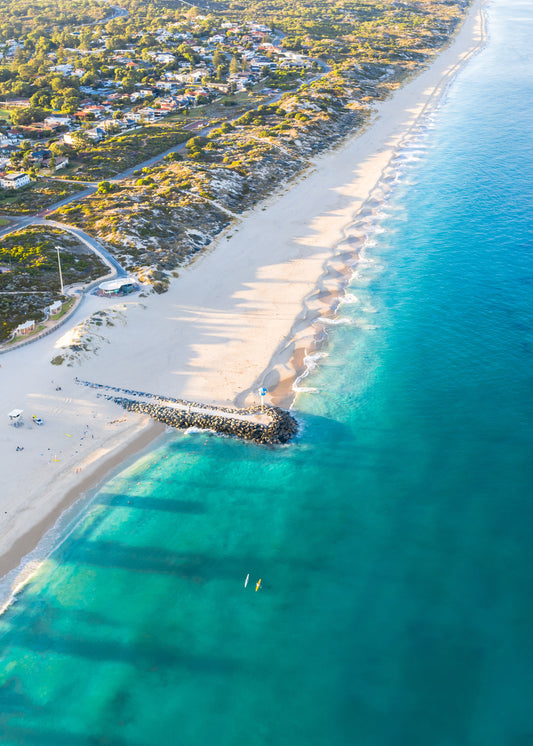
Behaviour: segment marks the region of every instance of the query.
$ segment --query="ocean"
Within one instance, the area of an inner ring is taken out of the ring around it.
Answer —
[[[0,741],[2,745],[71,746],[208,746],[527,746],[533,744],[533,596],[531,592],[533,497],[533,223],[532,196],[533,6],[524,0],[493,0],[488,6],[488,44],[458,75],[439,106],[405,144],[392,165],[396,177],[387,200],[377,206],[370,235],[322,352],[301,384],[294,411],[302,426],[298,441],[286,447],[266,448],[204,433],[174,434],[107,483],[0,620]]]

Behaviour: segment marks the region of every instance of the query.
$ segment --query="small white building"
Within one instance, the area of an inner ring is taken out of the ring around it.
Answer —
[[[52,71],[67,75],[71,73],[74,70],[73,65],[69,63],[64,63],[66,64],[60,64],[50,68]]]
[[[44,119],[44,125],[52,129],[63,126],[69,126],[72,121],[70,117],[53,116],[49,116]]]
[[[35,320],[28,320],[17,327],[14,331],[14,335],[24,335],[29,334],[35,330]]]
[[[28,174],[21,172],[15,172],[11,173],[0,175],[0,187],[4,189],[17,189],[29,184],[31,180]]]
[[[65,168],[69,165],[69,161],[68,157],[59,156],[56,160],[55,171],[62,170],[60,169]]]
[[[57,300],[48,307],[47,311],[50,316],[53,316],[57,314],[61,311],[63,305],[61,301]]]
[[[154,52],[149,55],[158,62],[162,64],[167,64],[175,62],[176,58],[174,54],[168,53],[160,53]]]
[[[95,294],[102,296],[111,297],[117,295],[127,295],[138,290],[139,286],[138,281],[134,278],[128,277],[124,277],[102,282],[99,286]]]

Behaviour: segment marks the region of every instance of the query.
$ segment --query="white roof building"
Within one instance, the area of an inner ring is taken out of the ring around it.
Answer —
[[[61,301],[57,300],[49,306],[47,310],[50,315],[55,315],[61,311],[63,305]]]
[[[23,172],[15,172],[11,173],[0,175],[0,187],[4,189],[17,189],[30,183],[31,179],[30,179],[29,175]]]
[[[45,126],[49,127],[68,126],[71,121],[71,117],[51,116],[45,118],[44,121]]]
[[[17,327],[14,331],[15,335],[18,334],[27,334],[31,332],[35,329],[35,320],[28,320]]]
[[[138,282],[135,278],[129,277],[124,277],[100,283],[98,290],[100,295],[111,296],[118,294],[125,295],[123,294],[128,294],[138,289]]]

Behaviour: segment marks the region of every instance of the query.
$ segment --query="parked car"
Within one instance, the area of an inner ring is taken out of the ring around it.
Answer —
[[[33,415],[32,418],[33,422],[38,425],[42,425],[44,424],[42,419],[39,417],[35,415]]]

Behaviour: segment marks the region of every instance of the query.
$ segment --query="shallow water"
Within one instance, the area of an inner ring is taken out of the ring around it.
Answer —
[[[396,165],[401,176],[374,240],[367,246],[339,315],[348,322],[328,327],[327,354],[300,384],[317,392],[300,394],[295,411],[304,426],[296,444],[273,450],[199,433],[171,436],[165,446],[146,456],[102,488],[80,523],[1,618],[0,731],[2,744],[160,744],[240,746],[345,746],[492,746],[533,744],[531,626],[533,618],[530,577],[533,549],[530,537],[533,434],[533,280],[531,186],[531,50],[533,11],[527,2],[498,0],[489,6],[489,45],[462,72],[422,136],[408,146]]]

